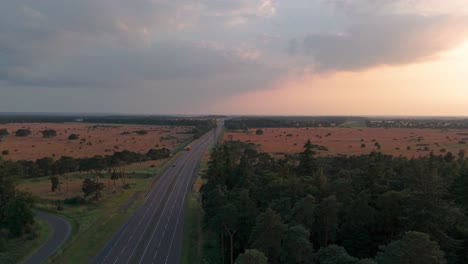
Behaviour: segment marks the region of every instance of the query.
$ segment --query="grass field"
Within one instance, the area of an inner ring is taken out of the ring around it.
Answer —
[[[68,156],[76,158],[85,157],[91,157],[95,155],[110,155],[117,151],[127,150],[140,153],[144,153],[153,148],[160,148],[177,149],[177,147],[191,138],[190,127],[155,126],[143,125],[104,125],[84,123],[14,123],[10,124],[1,124],[0,129],[6,128],[11,135],[0,137],[0,152],[7,151],[8,154],[3,154],[2,159],[21,160],[34,160],[45,157],[52,157],[57,159],[63,156]],[[24,137],[15,137],[14,132],[19,129],[30,129],[31,135]],[[49,138],[43,138],[41,132],[48,129],[56,130],[57,136]],[[80,139],[74,140],[68,140],[69,134],[78,134]],[[143,131],[147,133],[138,133]]]
[[[39,198],[37,208],[48,210],[62,215],[69,219],[76,231],[60,250],[56,252],[49,262],[52,263],[88,263],[143,201],[144,194],[153,180],[157,179],[166,166],[168,166],[170,159],[151,161],[133,164],[127,167],[127,173],[129,189],[123,189],[120,181],[116,182],[115,193],[112,180],[109,188],[107,179],[101,179],[106,185],[102,197],[99,201],[84,205],[63,205],[63,211],[57,211],[57,205],[55,201],[75,196],[82,196],[81,183],[85,177],[94,177],[94,174],[82,174],[76,173],[70,174],[68,193],[66,191],[66,186],[64,178],[62,181],[61,193],[50,192],[50,179],[46,177],[22,180],[17,187],[21,190],[29,191]]]
[[[3,252],[0,252],[0,263],[17,263],[24,259],[38,249],[42,244],[46,242],[48,238],[50,233],[50,229],[48,225],[43,221],[36,219],[36,222],[34,226],[34,232],[38,236],[31,240],[29,239],[27,234],[25,237],[15,239],[8,241],[6,248]]]
[[[296,153],[302,151],[304,143],[309,139],[315,144],[326,147],[329,151],[319,151],[320,155],[335,155],[339,154],[352,155],[368,154],[372,151],[380,151],[384,153],[399,156],[401,155],[409,158],[428,155],[432,150],[436,155],[443,154],[449,151],[456,155],[460,150],[464,150],[468,151],[468,130],[409,129],[401,128],[370,128],[354,127],[350,123],[350,127],[322,128],[265,128],[262,135],[257,135],[255,129],[251,129],[247,133],[243,131],[229,131],[224,133],[224,140],[238,140],[255,144],[259,150],[277,155]]]
[[[82,195],[81,185],[83,180],[87,177],[94,177],[95,173],[70,173],[68,183],[68,193],[67,190],[67,182],[66,177],[61,177],[61,192],[51,192],[51,186],[49,177],[45,177],[26,179],[20,181],[18,188],[23,191],[27,191],[42,199],[49,200],[63,200],[63,199]],[[126,167],[130,185],[136,184],[143,179],[148,178],[157,173],[161,172],[163,163],[168,163],[169,159],[164,160],[150,161],[132,164]],[[101,178],[101,182],[106,183],[106,188],[104,194],[112,195],[113,182],[107,178]],[[120,180],[116,180],[116,186],[117,190],[121,184]]]
[[[85,205],[65,205],[64,209],[61,213],[73,218],[79,225],[79,231],[65,246],[54,255],[50,262],[53,263],[88,263],[112,236],[115,232],[126,220],[142,201],[142,197],[148,185],[153,179],[152,177],[135,177],[128,180],[132,188],[125,190],[118,188],[114,194],[109,190],[105,191],[103,196],[100,201]],[[53,209],[53,205],[47,204],[50,209]]]

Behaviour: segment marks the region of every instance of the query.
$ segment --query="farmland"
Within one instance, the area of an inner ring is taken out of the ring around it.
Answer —
[[[402,155],[409,158],[413,157],[426,156],[432,151],[435,155],[451,152],[455,155],[461,150],[468,150],[468,130],[458,129],[450,129],[446,130],[434,129],[402,128],[354,128],[332,127],[330,128],[262,128],[263,134],[259,135],[255,134],[257,129],[227,131],[224,135],[224,140],[237,140],[254,144],[259,150],[275,155],[289,154],[296,153],[301,151],[305,142],[309,139],[316,145],[324,147],[329,150],[321,150],[317,152],[322,156],[342,154],[347,155],[354,155],[367,154],[373,151],[380,151],[383,153],[398,156]]]
[[[173,126],[133,125],[120,124],[116,125],[110,124],[103,125],[87,123],[11,123],[0,125],[0,129],[7,129],[9,135],[0,137],[0,149],[3,159],[20,160],[33,160],[45,157],[52,157],[56,160],[62,156],[69,156],[75,158],[90,157],[96,155],[109,155],[116,151],[128,150],[139,153],[143,153],[152,148],[165,148],[172,149],[183,143],[191,138],[191,127]],[[31,134],[25,137],[16,137],[14,132],[20,129],[27,129],[31,131]],[[44,138],[42,132],[48,130],[56,130],[56,136]],[[79,137],[73,140],[68,138],[72,133]]]

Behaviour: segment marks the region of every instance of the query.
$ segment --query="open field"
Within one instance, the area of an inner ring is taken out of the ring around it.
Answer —
[[[37,207],[59,213],[72,220],[77,226],[75,234],[72,237],[52,258],[49,262],[54,263],[87,263],[110,238],[114,233],[127,219],[143,200],[145,192],[151,183],[169,163],[170,159],[163,160],[149,161],[132,164],[126,167],[127,175],[127,182],[131,187],[128,189],[123,189],[120,179],[116,181],[115,191],[114,192],[113,181],[109,181],[105,178],[101,178],[101,182],[105,183],[106,187],[102,192],[102,196],[99,201],[88,204],[80,205],[63,205],[63,211],[56,211],[57,207],[55,201],[76,196],[83,196],[81,185],[84,178],[89,177],[95,177],[94,173],[70,173],[68,191],[66,191],[66,179],[62,178],[61,192],[50,192],[50,180],[48,176],[44,177],[20,180],[18,186],[19,190],[29,191],[39,198]]]
[[[140,153],[146,152],[152,148],[164,148],[172,149],[186,141],[191,137],[190,131],[192,127],[161,126],[139,125],[112,125],[108,124],[104,125],[85,123],[13,123],[0,125],[0,129],[6,128],[10,134],[6,136],[0,137],[0,151],[8,150],[8,154],[3,154],[3,159],[22,160],[34,160],[39,158],[48,157],[60,158],[62,156],[68,156],[76,158],[85,157],[91,157],[95,155],[109,155],[117,151],[127,150]],[[29,129],[32,133],[26,137],[18,137],[14,135],[15,131],[19,129]],[[56,130],[58,136],[47,138],[43,138],[41,131],[50,130]],[[78,134],[80,139],[72,140],[68,139],[69,134]],[[140,133],[145,130],[148,134]]]
[[[416,157],[428,155],[432,150],[436,155],[443,154],[449,151],[456,155],[461,150],[468,150],[468,130],[459,129],[441,130],[434,129],[378,128],[265,128],[262,135],[257,135],[255,129],[250,129],[247,133],[241,130],[229,131],[225,132],[224,136],[224,140],[238,140],[255,144],[259,150],[276,155],[280,155],[284,153],[296,153],[302,151],[304,144],[309,138],[313,144],[327,147],[328,151],[319,151],[320,155],[335,155],[339,154],[352,155],[368,154],[372,151],[379,150],[377,145],[380,145],[380,152],[397,156]]]

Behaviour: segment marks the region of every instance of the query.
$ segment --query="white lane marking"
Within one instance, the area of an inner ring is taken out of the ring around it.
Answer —
[[[188,177],[187,176],[183,179],[188,183],[185,184],[185,194],[187,191],[187,189],[192,177],[193,177],[194,171],[200,155],[202,154],[205,148],[201,148],[203,151],[198,150],[195,156],[198,158],[190,161],[194,163],[194,164],[190,166]],[[180,191],[184,189],[179,188],[179,192],[177,196],[176,200],[173,205],[172,208],[171,212],[167,220],[166,226],[162,236],[161,235],[160,240],[156,251],[153,257],[153,261],[155,260],[159,251],[160,246],[165,234],[165,231],[172,215],[172,212],[180,197]],[[207,140],[209,141],[204,142],[203,146],[211,144],[211,140]],[[151,237],[147,246],[152,243],[152,239]],[[157,227],[153,232],[152,237],[157,230]],[[185,195],[183,195],[183,203],[185,199]],[[183,182],[181,187],[184,187],[184,183]],[[143,259],[145,254],[143,254],[142,261]],[[184,207],[182,203],[181,208]],[[177,226],[178,222],[176,225]]]
[[[165,261],[165,263],[167,263],[172,247],[174,241],[175,235],[176,234],[178,229],[178,225],[180,221],[182,209],[184,208],[185,201],[187,194],[189,185],[190,185],[193,176],[196,168],[196,163],[198,162],[198,158],[195,163],[191,168],[191,172],[188,177],[186,177],[187,182],[185,186],[184,192],[182,196],[182,202],[180,205],[179,213],[178,214],[176,224],[174,230],[172,234],[170,246],[168,250],[167,255]],[[159,249],[158,245],[158,249],[153,257],[153,264],[155,260],[156,260]],[[161,245],[161,243],[164,237],[164,235],[163,235],[160,240],[159,245]],[[211,144],[211,140],[208,140],[208,146],[210,142]],[[179,197],[181,196],[179,193]],[[200,156],[202,153],[201,151]]]
[[[152,206],[156,199],[150,199],[157,190],[162,188],[160,187],[165,185],[160,183],[156,188],[152,188],[148,195],[146,196],[145,201],[140,208],[138,208],[134,215],[139,212],[145,208],[146,210],[144,216],[146,216],[147,212]],[[104,263],[110,254],[115,248],[118,243],[119,243],[123,236],[127,231],[130,224],[128,221],[125,228],[121,233],[119,237],[115,242],[104,258],[103,261]],[[207,148],[204,146],[207,142],[211,143],[212,139],[211,136],[206,135],[203,139],[199,141],[200,143],[195,148],[196,150],[203,149]],[[166,176],[170,170],[165,172],[165,173],[161,175],[161,179],[157,181],[161,181],[169,176]],[[135,230],[132,231],[130,239],[126,240],[125,249],[130,240],[134,236]],[[184,153],[176,160],[177,162],[185,156]],[[133,249],[132,254],[133,255],[136,248],[139,242],[133,246],[136,247]],[[117,261],[118,260],[123,251],[122,249],[117,257]],[[194,156],[195,153],[191,152],[188,156]],[[151,200],[150,207],[146,204]],[[144,234],[143,232],[139,240],[140,241]],[[144,218],[141,218],[139,224],[140,224]],[[184,168],[179,171],[185,169],[185,165]],[[129,220],[133,222],[133,219]],[[160,203],[159,200],[158,207]],[[130,256],[129,261],[132,256]],[[187,162],[182,162],[185,163]],[[146,227],[145,230],[146,232]]]
[[[141,258],[140,259],[139,263],[141,264],[152,240],[153,240],[154,235],[159,225],[162,218],[163,217],[159,217],[157,224],[152,233],[148,243],[147,244]],[[166,210],[168,204],[171,199],[173,193],[176,188],[177,187],[180,189],[177,185],[183,177],[179,176],[178,178],[176,184],[172,190],[168,198],[167,199],[165,206],[163,209],[162,213],[161,211],[161,216],[165,214],[164,213]],[[181,171],[181,175],[184,170],[185,170],[185,166],[184,169]],[[130,258],[129,259],[130,261]]]
[[[152,188],[148,195],[146,197],[144,202],[131,217],[133,218],[135,217],[137,213],[141,212],[141,210],[146,209],[144,216],[145,216],[148,211],[153,207],[153,203],[157,201],[160,202],[160,200],[153,199],[149,199],[156,193],[159,193],[160,189],[164,188],[162,187],[171,183],[171,181],[168,182],[163,182],[163,184],[158,185],[154,188]],[[127,225],[117,240],[113,245],[106,255],[103,260],[103,264],[114,249],[128,229],[129,225],[130,227],[130,222],[126,222]],[[157,182],[162,181],[169,176],[167,176],[166,175],[171,171],[167,170],[166,172],[162,174],[160,179]],[[117,256],[118,259],[124,250],[120,250],[118,255]],[[187,155],[182,155],[176,160],[178,161]],[[132,238],[136,230],[131,230],[131,236]],[[125,248],[128,243],[129,243],[130,239],[126,241]],[[150,205],[148,206],[148,201],[151,201]],[[129,221],[133,221],[133,219],[130,219]],[[158,205],[159,207],[159,202]]]

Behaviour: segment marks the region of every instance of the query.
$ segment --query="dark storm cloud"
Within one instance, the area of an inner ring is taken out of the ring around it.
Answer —
[[[245,80],[251,79],[250,72],[255,70],[267,73],[269,69],[258,62],[220,45],[207,45],[202,42],[181,40],[164,36],[187,27],[193,26],[205,4],[219,1],[196,1],[180,0],[170,1],[82,0],[78,1],[64,0],[30,0],[3,4],[0,13],[0,79],[10,85],[23,86],[90,87],[138,86],[154,81],[197,78],[201,79],[220,74],[234,74],[243,79],[242,73],[246,73]],[[246,1],[234,1],[226,6],[220,3],[212,10],[243,10],[248,7]],[[251,89],[251,85],[236,88],[236,90]]]
[[[414,15],[388,15],[386,16],[376,16],[364,19],[347,31],[337,34],[315,34],[305,37],[303,45],[303,52],[310,57],[317,70],[322,71],[348,70],[352,71],[364,69],[380,65],[389,65],[408,64],[424,59],[429,59],[438,53],[455,47],[467,37],[468,27],[468,19],[464,17],[434,16],[430,17]]]
[[[202,78],[212,75],[227,73],[238,73],[251,71],[263,67],[254,61],[243,60],[235,55],[224,50],[217,50],[199,44],[177,41],[162,41],[153,43],[151,47],[135,50],[122,47],[105,46],[101,47],[97,46],[90,49],[85,49],[75,53],[44,59],[34,63],[15,67],[6,67],[0,72],[10,84],[19,85],[44,86],[56,86],[60,87],[73,86],[89,86],[104,87],[122,84],[127,85],[141,81],[152,81],[172,79]]]

